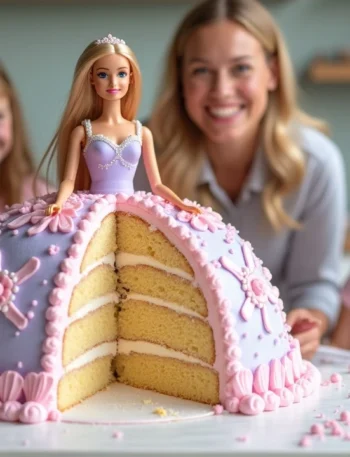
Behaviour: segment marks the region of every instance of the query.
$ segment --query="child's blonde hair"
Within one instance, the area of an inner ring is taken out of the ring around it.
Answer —
[[[22,201],[22,195],[23,183],[26,177],[30,175],[34,172],[34,166],[32,158],[32,153],[29,144],[27,133],[25,127],[21,109],[14,86],[3,66],[0,63],[0,97],[4,97],[8,99],[11,111],[12,119],[12,148],[0,164],[0,195],[2,200],[7,204],[11,205]]]

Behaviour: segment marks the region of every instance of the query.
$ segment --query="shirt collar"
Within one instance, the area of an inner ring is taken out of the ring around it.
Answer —
[[[268,167],[265,155],[262,149],[263,148],[259,148],[256,153],[250,172],[243,189],[242,190],[242,195],[248,192],[254,192],[259,193],[263,191],[267,177],[268,171]],[[200,185],[213,183],[217,184],[216,177],[213,169],[207,156],[204,156],[203,164],[198,184]]]

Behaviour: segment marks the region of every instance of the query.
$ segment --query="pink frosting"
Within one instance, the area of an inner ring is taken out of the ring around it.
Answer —
[[[333,383],[340,383],[342,380],[342,376],[338,373],[333,373],[330,377],[330,381]]]
[[[23,386],[24,382],[22,376],[18,373],[14,371],[5,371],[0,377],[0,401],[5,402],[11,402],[16,401],[19,397],[21,393]]]
[[[221,415],[223,413],[224,409],[222,405],[218,404],[219,405],[214,405],[213,410],[215,415]]]
[[[230,397],[228,395],[225,404],[225,408],[228,412],[233,413],[237,413],[239,410],[239,402],[238,398],[234,397]]]
[[[46,409],[42,404],[35,402],[28,402],[23,405],[20,412],[19,420],[24,423],[33,424],[42,422],[46,421],[48,417],[48,413]]]
[[[289,406],[293,403],[294,399],[293,393],[288,388],[284,388],[279,392],[280,396],[280,401],[281,399],[280,405],[281,407],[285,407]]]
[[[45,405],[47,401],[54,384],[54,378],[50,374],[42,372],[38,374],[34,373],[30,373],[25,377],[24,384],[24,390],[27,401],[39,402]]]
[[[263,393],[262,398],[265,403],[265,411],[273,411],[279,408],[281,401],[280,397],[276,395],[276,394],[270,391]]]
[[[253,376],[251,371],[244,368],[234,374],[232,378],[231,385],[233,395],[239,399],[243,397],[252,393],[253,380]]]
[[[324,426],[322,424],[316,423],[318,424],[313,424],[310,429],[310,433],[313,435],[323,436],[325,432]]]
[[[0,406],[0,419],[4,421],[11,422],[15,422],[19,420],[20,413],[22,406],[22,404],[16,401],[7,401]]]
[[[249,415],[256,415],[264,411],[265,407],[265,403],[262,397],[256,394],[250,394],[252,395],[247,395],[242,398],[241,399],[239,403],[239,411],[244,414]]]
[[[254,376],[253,391],[258,394],[262,394],[268,391],[269,385],[270,371],[269,366],[265,364],[260,364],[257,368],[254,374]]]
[[[310,447],[312,444],[312,439],[308,436],[306,435],[300,440],[299,445],[299,446],[304,447]]]
[[[343,421],[348,422],[350,425],[350,411],[342,411],[340,415],[340,420]]]
[[[272,391],[283,388],[285,384],[285,375],[284,368],[279,359],[273,359],[270,363],[270,382],[269,386]]]

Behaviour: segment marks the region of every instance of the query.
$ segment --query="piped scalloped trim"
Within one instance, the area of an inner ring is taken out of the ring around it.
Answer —
[[[52,396],[52,387],[54,384],[54,378],[47,373],[28,373],[24,378],[18,373],[14,371],[5,371],[0,377],[0,420],[10,422],[37,423],[49,420],[58,420],[60,415],[57,410],[52,408],[53,399]],[[23,395],[25,401],[21,403],[17,400]]]

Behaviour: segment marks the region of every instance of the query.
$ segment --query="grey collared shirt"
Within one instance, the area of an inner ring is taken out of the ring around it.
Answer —
[[[233,202],[223,189],[218,184],[208,159],[204,164],[199,184],[207,184],[211,192],[222,207],[221,213],[225,222],[233,225],[239,230],[241,237],[251,242],[257,256],[263,260],[264,264],[272,273],[272,283],[279,288],[287,312],[294,308],[313,308],[321,310],[328,316],[332,327],[335,323],[339,309],[340,270],[346,223],[346,193],[344,165],[341,154],[332,141],[322,134],[310,128],[302,128],[300,132],[301,145],[306,157],[306,173],[301,186],[284,200],[284,205],[289,215],[302,224],[302,230],[284,229],[280,232],[275,232],[267,220],[263,211],[261,196],[266,180],[267,166],[263,152],[259,151],[256,156],[249,175],[237,201]],[[150,190],[144,180],[142,168],[136,175],[135,190]]]

